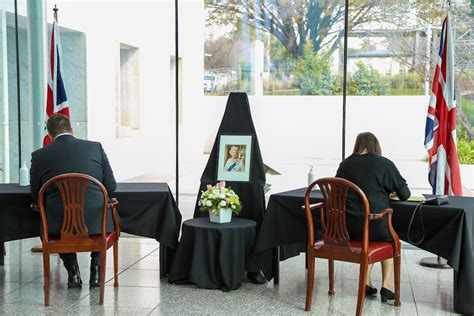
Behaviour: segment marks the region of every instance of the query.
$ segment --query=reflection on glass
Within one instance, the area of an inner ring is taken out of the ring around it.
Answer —
[[[473,115],[474,103],[474,66],[472,62],[474,18],[472,1],[466,0],[452,1],[451,7],[447,8],[447,2],[442,0],[429,1],[425,0],[413,1],[390,1],[381,0],[364,3],[357,1],[349,3],[351,15],[360,12],[364,17],[364,23],[350,23],[348,43],[348,97],[347,118],[348,122],[346,151],[350,152],[355,137],[359,132],[368,131],[374,132],[380,140],[386,156],[395,160],[411,186],[422,193],[429,193],[430,189],[427,179],[426,151],[423,145],[425,119],[430,95],[435,65],[440,43],[439,37],[443,20],[449,10],[453,30],[455,50],[455,78],[458,119],[457,123],[458,135],[458,152],[461,168],[465,192],[473,191],[474,185],[472,180],[474,157],[473,153],[474,145]]]
[[[308,1],[239,0],[223,1],[205,0],[206,18],[204,92],[209,95],[224,95],[231,91],[239,90],[255,95],[336,95],[341,93],[342,54],[340,49],[343,41],[344,9],[344,1]]]

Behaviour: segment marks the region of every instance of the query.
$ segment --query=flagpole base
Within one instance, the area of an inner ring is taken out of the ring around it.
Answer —
[[[431,268],[440,269],[451,269],[451,267],[447,264],[447,260],[444,259],[438,256],[439,257],[428,257],[422,258],[419,262],[420,265],[423,266]]]

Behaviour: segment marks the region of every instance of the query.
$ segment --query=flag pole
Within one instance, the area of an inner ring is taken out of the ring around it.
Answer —
[[[179,207],[179,92],[179,74],[180,70],[179,65],[179,11],[178,0],[175,0],[175,173],[175,185],[176,183],[175,192],[175,198],[177,206]]]
[[[349,0],[345,0],[345,5],[344,36],[344,45],[343,68],[343,96],[342,123],[342,160],[344,160],[346,155],[345,156],[346,138],[346,109],[347,89],[346,84],[347,86],[347,69],[348,43],[349,13],[348,15],[349,7]]]
[[[435,257],[427,257],[423,258],[419,261],[419,265],[431,268],[440,269],[448,269],[452,268],[448,265],[447,260],[438,255],[435,259]],[[451,0],[447,0],[448,5],[447,6],[447,10],[446,17],[449,21],[449,14],[451,7]],[[450,21],[446,23],[450,23],[452,21]]]

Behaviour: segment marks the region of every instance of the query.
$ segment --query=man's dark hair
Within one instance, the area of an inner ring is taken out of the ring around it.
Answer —
[[[49,134],[54,138],[58,135],[64,133],[71,133],[72,131],[71,124],[69,119],[67,116],[60,114],[55,114],[51,116],[50,116],[47,122],[47,129]]]

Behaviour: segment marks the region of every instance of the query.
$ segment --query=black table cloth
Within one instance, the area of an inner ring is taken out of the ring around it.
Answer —
[[[122,232],[156,239],[160,244],[160,273],[162,277],[166,276],[171,264],[171,258],[177,246],[181,220],[181,216],[167,183],[118,183],[116,191],[110,196],[118,198],[119,203],[118,210]],[[0,184],[0,244],[4,247],[2,242],[40,236],[40,221],[39,214],[31,210],[30,205],[32,201],[29,187],[22,187],[17,184]],[[0,256],[2,261],[4,256]]]
[[[433,206],[424,205],[422,209],[423,221],[425,228],[424,241],[418,247],[446,258],[449,264],[454,270],[454,310],[459,313],[474,314],[474,198],[464,197],[449,197],[449,203],[445,205]],[[304,203],[304,196],[306,188],[299,189],[272,195],[270,198],[266,213],[260,229],[255,251],[258,263],[268,280],[274,277],[276,282],[278,277],[278,260],[274,261],[276,249],[280,248],[280,261],[305,251],[307,236],[307,226],[304,212],[301,207]],[[408,241],[407,234],[409,222],[417,203],[411,202],[392,201],[392,206],[394,210],[393,225],[402,240]],[[417,216],[414,222],[410,236],[413,240],[417,240],[421,237],[419,216]],[[313,191],[311,195],[311,203],[322,202],[322,196],[319,191]],[[319,224],[319,216],[315,216],[315,229]],[[316,235],[321,233],[317,230]]]
[[[239,288],[242,280],[245,276],[245,271],[252,272],[258,272],[258,270],[252,270],[251,258],[256,239],[256,223],[250,220],[237,218],[233,218],[230,223],[219,224],[210,222],[208,218],[197,218],[183,222],[182,235],[169,275],[169,283],[193,283],[203,288],[220,289],[227,291]]]

